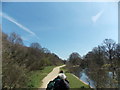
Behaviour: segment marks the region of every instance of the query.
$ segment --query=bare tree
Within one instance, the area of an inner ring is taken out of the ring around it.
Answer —
[[[11,90],[15,88],[26,87],[26,88],[29,87],[28,84],[29,80],[30,81],[28,77],[27,77],[30,72],[34,70],[34,71],[43,69],[46,66],[54,65],[58,65],[62,64],[62,61],[56,54],[48,53],[49,52],[48,49],[45,49],[44,52],[43,52],[41,47],[39,43],[33,43],[32,42],[31,47],[27,47],[23,45],[22,44],[22,40],[19,35],[18,35],[15,33],[10,34],[9,36],[3,33],[2,38],[3,41],[2,42],[3,47],[2,48],[2,80],[2,87],[4,88],[11,89]]]
[[[93,57],[94,55],[93,59],[96,63],[97,65],[101,67],[104,63],[104,51],[102,50],[102,46],[98,46],[98,47],[93,48],[92,53],[93,51]]]
[[[110,60],[111,64],[114,57],[115,53],[115,48],[116,44],[114,40],[110,39],[105,39],[103,42],[103,49],[104,47],[106,57]]]
[[[81,61],[82,61],[81,56],[76,52],[72,52],[74,53],[70,54],[69,58],[69,62],[74,65],[80,65]]]
[[[14,32],[10,34],[8,38],[8,39],[11,43],[16,44],[23,45],[23,42],[20,36]]]
[[[116,47],[116,55],[117,63],[118,65],[116,66],[120,66],[120,44],[117,44]]]
[[[31,43],[30,47],[32,48],[41,50],[42,48],[40,44],[36,42],[37,43]]]
[[[51,53],[50,50],[49,50],[46,48],[42,48],[42,51],[45,53]]]

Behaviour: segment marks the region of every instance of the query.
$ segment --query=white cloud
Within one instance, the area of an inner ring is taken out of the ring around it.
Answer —
[[[6,19],[10,21],[15,24],[23,30],[29,33],[29,34],[35,36],[38,40],[39,38],[36,34],[26,27],[18,22],[13,18],[4,13],[0,13],[0,17],[1,16]]]
[[[104,10],[102,10],[99,12],[94,16],[92,16],[92,20],[95,24],[101,16],[103,14]]]

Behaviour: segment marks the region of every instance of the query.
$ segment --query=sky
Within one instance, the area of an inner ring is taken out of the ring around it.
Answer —
[[[0,17],[2,17],[2,27],[2,31],[7,34],[9,34],[13,32],[15,32],[20,35],[23,40],[24,44],[24,45],[29,46],[31,43],[36,42],[40,43],[41,46],[44,47],[48,48],[52,53],[54,53],[63,59],[68,59],[69,55],[73,52],[77,52],[82,56],[86,54],[90,51],[95,47],[102,44],[103,40],[107,38],[109,39],[110,38],[118,42],[118,3],[116,2],[3,2],[2,5],[2,11],[0,11]]]

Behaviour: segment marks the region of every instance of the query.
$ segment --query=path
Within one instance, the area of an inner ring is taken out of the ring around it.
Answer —
[[[62,67],[66,66],[64,65],[56,67],[52,70],[54,71],[52,71],[41,81],[43,82],[41,88],[47,88],[47,84],[56,77],[57,77],[61,67]]]

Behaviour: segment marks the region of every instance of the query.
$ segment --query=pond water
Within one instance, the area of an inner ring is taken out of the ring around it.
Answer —
[[[85,69],[81,71],[79,75],[80,80],[81,80],[89,85],[94,88],[95,88],[94,83],[94,81],[92,80],[86,75],[85,70]]]
[[[112,72],[108,72],[108,75],[111,79],[113,75],[113,73]]]
[[[95,88],[94,81],[89,78],[86,73],[86,69],[84,69],[79,72],[79,76],[80,80],[81,80],[89,85],[94,88]],[[111,78],[112,78],[113,74],[112,72],[106,72],[108,73],[108,77]]]

